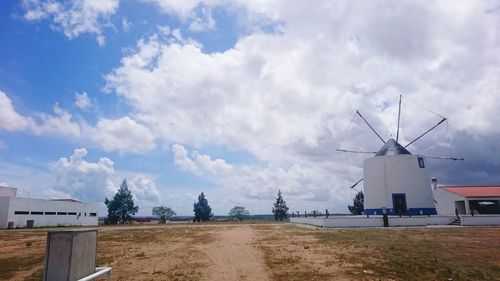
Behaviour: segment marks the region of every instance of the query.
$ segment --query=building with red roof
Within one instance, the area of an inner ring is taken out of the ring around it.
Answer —
[[[500,185],[443,185],[437,186],[437,182],[433,182],[434,198],[437,208],[438,214],[446,215],[455,214],[468,214],[472,215],[479,214],[500,214]]]

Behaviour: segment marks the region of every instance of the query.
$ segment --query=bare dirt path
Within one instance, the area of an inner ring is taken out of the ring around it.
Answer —
[[[204,252],[210,261],[208,271],[209,273],[204,280],[259,280],[263,281],[270,280],[268,269],[264,262],[263,255],[256,246],[256,231],[251,225],[243,225],[241,226],[230,226],[223,229],[218,229],[213,233],[216,237],[215,242],[205,245],[200,245],[200,250]]]

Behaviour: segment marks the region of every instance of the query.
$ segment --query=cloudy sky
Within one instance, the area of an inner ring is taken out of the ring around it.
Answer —
[[[368,155],[341,154],[335,148],[377,151],[383,144],[354,113],[359,109],[384,138],[395,137],[399,95],[403,95],[400,142],[404,145],[446,116],[448,121],[408,148],[411,152],[428,155],[465,157],[463,162],[429,160],[430,172],[443,184],[492,184],[500,181],[500,1],[312,1],[200,0],[76,0],[63,2],[54,0],[3,1],[0,5],[0,184],[17,187],[20,196],[47,198],[71,198],[100,203],[104,212],[104,197],[113,195],[122,180],[126,178],[143,215],[150,215],[152,205],[167,204],[183,215],[192,215],[192,204],[203,190],[216,215],[226,214],[234,205],[244,205],[252,213],[270,213],[277,190],[281,189],[291,210],[327,209],[344,213],[355,192],[348,187],[362,176],[362,162]]]

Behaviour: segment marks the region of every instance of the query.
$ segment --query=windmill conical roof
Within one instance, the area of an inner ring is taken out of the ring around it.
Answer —
[[[388,140],[387,140],[383,147],[377,152],[375,156],[395,155],[407,154],[411,154],[410,152],[395,140],[394,139],[390,139]]]

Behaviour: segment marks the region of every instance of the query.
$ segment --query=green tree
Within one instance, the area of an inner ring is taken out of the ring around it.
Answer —
[[[234,219],[241,221],[248,218],[249,214],[249,212],[245,207],[241,206],[234,206],[230,211],[228,215]]]
[[[364,195],[362,191],[358,192],[353,200],[353,205],[349,205],[348,208],[352,215],[359,215],[363,214],[364,208]]]
[[[123,224],[131,220],[133,215],[138,212],[138,206],[135,205],[133,200],[132,195],[128,187],[126,179],[124,179],[118,191],[111,200],[105,197],[105,203],[108,209],[108,220],[110,224]]]
[[[287,218],[288,214],[287,213],[289,209],[286,204],[286,201],[283,200],[281,191],[279,189],[278,194],[278,196],[276,200],[276,203],[274,203],[274,206],[272,210],[274,217],[276,221],[282,221]]]
[[[160,217],[160,223],[165,223],[168,218],[177,214],[176,213],[172,208],[165,206],[159,206],[157,207],[153,207],[152,212],[153,215]]]
[[[193,203],[194,211],[194,217],[193,221],[196,222],[200,222],[200,221],[204,222],[209,220],[211,216],[213,216],[211,208],[208,204],[208,202],[203,192],[198,196],[198,202]]]

